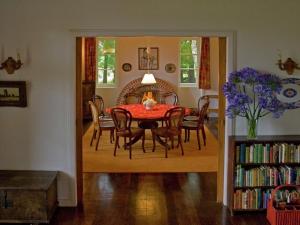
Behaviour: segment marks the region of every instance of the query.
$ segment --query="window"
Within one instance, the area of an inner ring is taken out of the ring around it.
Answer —
[[[197,85],[199,69],[199,41],[195,39],[184,39],[186,40],[181,40],[180,45],[180,86],[193,87]]]
[[[100,87],[114,87],[116,83],[116,51],[115,53],[116,46],[116,41],[112,39],[97,38],[96,60],[97,86]]]

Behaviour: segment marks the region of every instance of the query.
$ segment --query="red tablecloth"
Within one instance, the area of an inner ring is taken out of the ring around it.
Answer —
[[[114,107],[113,108],[117,108],[116,107],[125,109],[129,111],[132,115],[132,118],[136,120],[159,120],[163,118],[167,110],[168,110],[177,106],[175,106],[166,104],[158,104],[154,106],[151,110],[146,110],[144,106],[141,104],[131,104],[127,105],[121,105]],[[189,108],[185,108],[185,114],[187,115],[189,114],[191,110]],[[110,113],[110,112],[112,108],[106,108],[106,112]]]

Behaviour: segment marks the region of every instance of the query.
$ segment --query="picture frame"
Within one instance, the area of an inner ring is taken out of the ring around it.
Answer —
[[[159,68],[159,51],[158,47],[151,47],[149,53],[147,52],[147,48],[145,47],[140,47],[142,48],[138,48],[138,60],[139,70],[158,70]]]
[[[122,66],[123,71],[127,72],[131,71],[132,67],[133,66],[129,63],[124,63]]]
[[[22,107],[26,107],[27,105],[26,86],[26,82],[24,81],[0,81],[0,106],[9,106]]]

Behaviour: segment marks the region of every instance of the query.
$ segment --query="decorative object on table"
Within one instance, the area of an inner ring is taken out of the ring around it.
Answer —
[[[169,63],[165,65],[165,71],[168,73],[174,73],[176,71],[176,67],[175,64],[171,63]]]
[[[24,81],[0,81],[0,106],[10,106],[25,107],[27,106],[26,87],[26,82]]]
[[[152,97],[152,93],[150,92],[147,93],[149,94],[144,94],[142,101],[142,104],[145,106],[146,110],[151,110],[157,103]]]
[[[277,95],[277,98],[282,102],[285,109],[293,109],[300,108],[300,79],[298,78],[286,78],[281,80],[282,88],[283,89],[279,92],[281,93]]]
[[[146,47],[142,47],[144,48],[138,48],[138,58],[139,70],[158,70],[159,68],[159,52],[158,47],[150,47],[152,48]]]
[[[280,57],[277,63],[278,66],[280,70],[286,71],[289,75],[292,75],[295,69],[298,69],[299,71],[300,68],[297,63],[290,58],[286,58],[288,59],[283,63],[281,59],[281,57]]]
[[[124,63],[122,66],[123,71],[127,72],[131,71],[132,67],[133,66],[129,63]]]
[[[12,57],[8,57],[5,61],[1,63],[0,69],[5,69],[8,74],[13,74],[15,70],[16,70],[20,69],[23,64],[20,59],[20,55],[18,52],[17,56],[17,60],[16,60]]]
[[[240,70],[233,72],[229,75],[229,81],[224,84],[223,89],[224,94],[229,103],[226,110],[226,114],[229,118],[233,118],[236,116],[246,117],[248,129],[248,139],[255,139],[257,136],[257,124],[260,118],[272,113],[274,118],[280,117],[283,113],[285,109],[282,103],[277,99],[276,94],[280,93],[282,87],[280,79],[275,75],[265,73],[261,73],[254,69],[250,68],[244,68]]]

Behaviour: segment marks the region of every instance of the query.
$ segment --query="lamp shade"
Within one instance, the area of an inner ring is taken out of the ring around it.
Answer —
[[[145,73],[141,82],[143,84],[155,84],[156,82],[154,75],[150,73],[146,73],[146,75]]]

